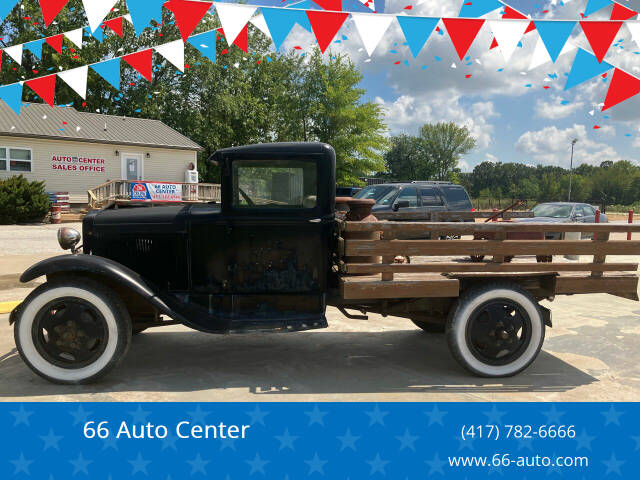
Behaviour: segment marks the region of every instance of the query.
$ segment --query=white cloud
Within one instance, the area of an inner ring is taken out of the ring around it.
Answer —
[[[562,130],[552,126],[536,131],[529,131],[520,136],[515,145],[517,151],[529,156],[537,163],[548,165],[559,165],[566,166],[570,160],[571,144],[572,139],[578,138],[574,153],[574,165],[585,163],[597,165],[606,160],[618,161],[622,158],[610,145],[592,140],[587,137],[587,126],[575,124],[573,126]],[[522,161],[528,160],[524,157]]]
[[[499,159],[494,155],[490,153],[486,153],[485,157],[485,161],[487,161],[493,163],[498,163],[499,161]]]
[[[579,102],[564,104],[561,103],[564,99],[557,96],[552,96],[551,100],[538,99],[534,108],[535,115],[539,118],[555,120],[558,119],[565,118],[574,114],[579,111],[584,109],[584,102]]]

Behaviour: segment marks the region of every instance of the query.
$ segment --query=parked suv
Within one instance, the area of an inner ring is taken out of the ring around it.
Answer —
[[[468,194],[463,187],[450,182],[428,181],[415,181],[406,183],[390,183],[368,186],[356,194],[355,198],[375,199],[376,204],[373,208],[374,214],[381,211],[406,212],[455,211],[469,211],[473,208]]]

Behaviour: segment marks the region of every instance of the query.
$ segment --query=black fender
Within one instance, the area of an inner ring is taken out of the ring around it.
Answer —
[[[172,295],[160,293],[158,288],[131,269],[110,259],[100,256],[84,254],[67,254],[46,259],[37,263],[26,270],[20,277],[20,282],[25,283],[46,275],[70,273],[86,273],[106,277],[131,290],[147,301],[160,312],[190,327],[202,330],[201,326],[195,325],[189,321],[189,306],[185,305]],[[227,331],[229,326],[215,322],[208,330],[214,332]],[[12,313],[10,320],[15,321],[15,317],[19,313],[20,305]]]

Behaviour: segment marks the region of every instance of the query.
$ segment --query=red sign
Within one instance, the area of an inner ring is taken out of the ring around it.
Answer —
[[[105,159],[76,156],[70,156],[52,155],[52,170],[65,171],[72,173],[101,173],[105,172]]]

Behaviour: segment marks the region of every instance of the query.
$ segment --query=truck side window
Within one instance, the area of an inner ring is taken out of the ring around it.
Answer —
[[[421,188],[420,192],[422,199],[422,206],[441,206],[443,205],[442,201],[436,192],[434,188],[428,187],[426,188]]]
[[[403,188],[400,192],[396,200],[396,201],[405,200],[409,200],[409,207],[417,207],[417,189],[414,187],[409,187],[407,188]]]
[[[314,208],[317,203],[317,170],[315,162],[295,160],[266,161],[237,160],[233,162],[233,208],[302,208],[307,209]]]

